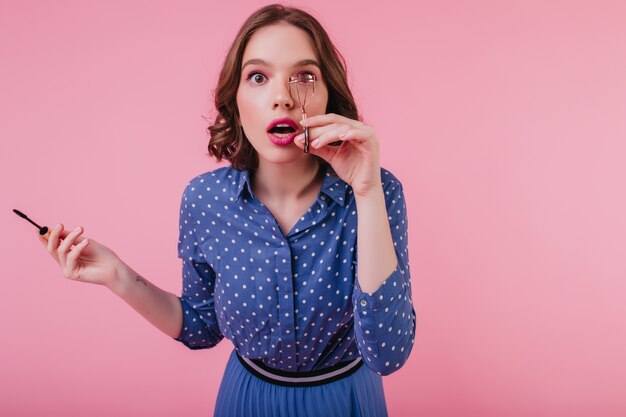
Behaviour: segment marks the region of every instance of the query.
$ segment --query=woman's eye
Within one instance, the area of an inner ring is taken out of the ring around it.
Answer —
[[[306,71],[302,71],[300,72],[295,76],[299,77],[303,75],[309,75],[313,76],[314,81],[317,77],[313,72],[304,70]]]
[[[251,79],[252,84],[257,85],[261,84],[264,80],[266,77],[264,74],[258,71],[253,71],[247,76],[246,80],[250,81]],[[314,72],[308,71],[303,71],[298,74],[298,75],[303,74],[309,74],[315,76]]]
[[[258,84],[262,83],[264,78],[265,78],[264,74],[261,73],[257,71],[253,71],[255,72],[251,72],[246,79],[247,80],[251,80],[252,78],[253,84]]]

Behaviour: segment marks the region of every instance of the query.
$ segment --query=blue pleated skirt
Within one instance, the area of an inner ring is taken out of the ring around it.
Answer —
[[[292,387],[276,385],[258,378],[243,367],[233,350],[228,360],[218,394],[214,413],[214,417],[388,417],[383,388],[382,377],[364,364],[354,373],[339,380],[322,385],[307,387]]]

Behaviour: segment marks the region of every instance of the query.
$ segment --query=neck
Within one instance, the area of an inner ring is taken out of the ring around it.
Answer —
[[[288,164],[273,164],[259,159],[259,164],[258,168],[252,175],[252,189],[256,196],[264,196],[270,199],[282,201],[298,199],[303,197],[319,186],[321,177],[320,172],[321,166],[316,158],[306,158],[304,162],[300,161],[296,163]]]

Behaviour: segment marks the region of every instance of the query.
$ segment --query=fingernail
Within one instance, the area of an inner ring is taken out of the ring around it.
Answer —
[[[301,120],[300,123],[301,125],[305,125],[308,124],[308,119],[303,119],[305,120]]]
[[[54,227],[54,230],[58,231],[59,229],[60,231],[61,225],[60,223],[58,224]]]
[[[81,226],[77,227],[72,231],[75,232],[76,232],[80,230],[81,228]]]
[[[313,147],[317,148],[320,142],[319,139],[317,139],[313,141],[312,144]]]

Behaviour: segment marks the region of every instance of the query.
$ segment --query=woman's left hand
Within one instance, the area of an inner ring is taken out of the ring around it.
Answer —
[[[376,187],[381,187],[381,179],[379,153],[379,144],[374,129],[359,121],[332,113],[321,115],[311,116],[306,119],[306,125],[309,129],[309,153],[319,156],[328,162],[340,178],[351,186],[356,196],[365,195]],[[304,132],[295,138],[294,143],[300,148],[304,149]],[[341,140],[340,146],[329,146],[329,144]]]

